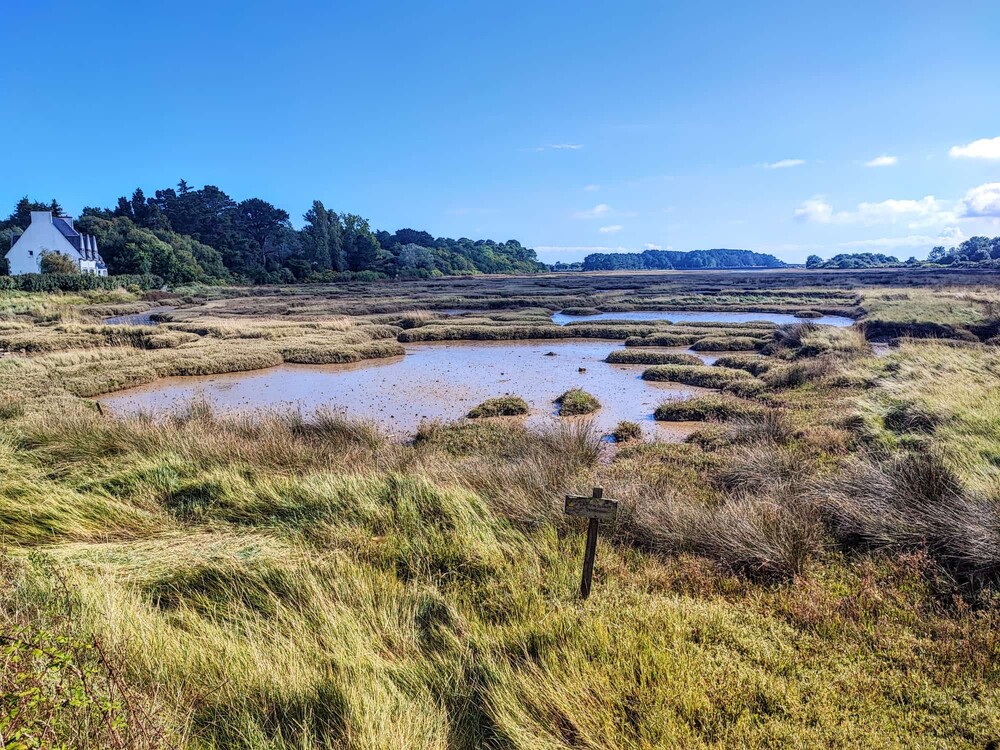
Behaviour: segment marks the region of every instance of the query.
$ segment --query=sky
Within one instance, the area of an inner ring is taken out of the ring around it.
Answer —
[[[194,187],[213,183],[238,200],[258,196],[288,210],[297,226],[313,200],[367,217],[376,229],[417,228],[439,236],[520,240],[547,262],[579,260],[590,252],[727,247],[770,252],[789,262],[846,252],[886,252],[905,258],[979,234],[1000,235],[1000,2],[847,1],[837,2],[520,2],[265,2],[220,0],[144,2],[11,2],[0,22],[0,215],[25,194],[38,201],[56,198],[73,215],[86,206],[109,206],[139,186],[148,194],[184,179]]]

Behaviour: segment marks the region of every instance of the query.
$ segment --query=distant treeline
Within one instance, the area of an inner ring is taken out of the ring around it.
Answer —
[[[876,253],[838,254],[826,260],[817,255],[810,255],[805,267],[815,269],[848,269],[905,266],[935,265],[969,267],[1000,267],[1000,237],[977,236],[968,239],[958,245],[947,249],[943,246],[933,247],[926,260],[922,261],[912,256],[904,262],[894,256]]]
[[[673,270],[727,268],[749,268],[753,267],[774,268],[784,267],[786,264],[772,255],[737,249],[710,249],[685,252],[664,250],[649,250],[639,253],[597,253],[586,256],[582,264],[582,271],[610,270]]]
[[[547,266],[538,262],[534,251],[515,240],[506,241],[436,238],[424,231],[402,229],[392,233],[372,229],[367,220],[355,214],[330,212],[318,199],[305,214],[302,230],[293,228],[288,212],[262,199],[251,198],[238,202],[214,185],[193,190],[183,179],[176,188],[157,190],[149,197],[140,189],[120,198],[115,208],[85,208],[76,225],[81,232],[94,235],[111,274],[157,275],[170,284],[195,282],[216,283],[284,283],[354,279],[415,278],[460,274],[529,273],[547,270]],[[64,213],[58,202],[38,203],[24,197],[0,226],[0,253],[5,253],[29,224],[31,210]]]

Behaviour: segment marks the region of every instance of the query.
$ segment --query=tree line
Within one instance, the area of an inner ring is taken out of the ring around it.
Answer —
[[[175,188],[161,189],[148,197],[141,188],[119,199],[115,208],[86,207],[75,224],[80,232],[94,235],[111,274],[154,274],[169,283],[286,283],[351,279],[418,278],[458,274],[531,273],[548,269],[536,260],[535,252],[514,240],[505,241],[436,238],[424,231],[403,228],[393,233],[373,230],[368,221],[357,214],[333,212],[317,199],[304,215],[302,229],[293,228],[288,212],[258,197],[238,202],[217,187],[209,185],[195,190],[182,179]],[[40,203],[24,197],[0,226],[0,251],[5,253],[30,222],[30,211],[64,212],[58,202]]]
[[[825,260],[817,255],[811,255],[807,258],[806,267],[813,269],[849,269],[904,266],[947,266],[1000,268],[1000,237],[974,236],[957,245],[947,249],[943,246],[936,246],[930,251],[926,260],[922,261],[912,256],[904,262],[894,256],[878,253],[867,253],[839,254]]]
[[[597,253],[586,256],[582,263],[581,270],[587,271],[606,270],[673,270],[727,268],[750,268],[754,267],[773,268],[783,267],[787,265],[772,255],[737,249],[709,249],[685,252],[664,250],[649,250],[639,253]]]

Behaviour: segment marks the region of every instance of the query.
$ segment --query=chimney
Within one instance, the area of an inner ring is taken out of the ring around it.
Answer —
[[[49,211],[31,211],[31,223],[35,223],[35,222],[52,224],[52,213]]]

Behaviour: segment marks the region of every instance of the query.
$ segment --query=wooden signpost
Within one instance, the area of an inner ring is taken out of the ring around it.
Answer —
[[[603,497],[603,488],[595,487],[591,496],[577,496],[567,495],[564,508],[565,514],[589,518],[581,584],[580,589],[581,598],[585,599],[590,595],[595,559],[599,524],[600,520],[614,520],[617,513],[618,501]]]

